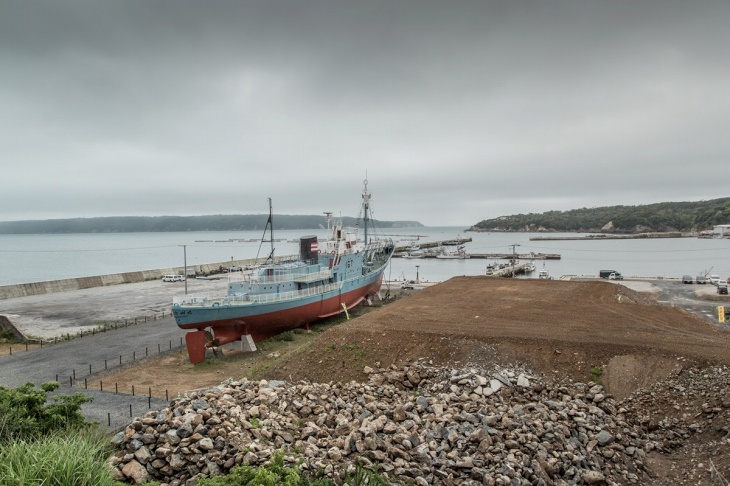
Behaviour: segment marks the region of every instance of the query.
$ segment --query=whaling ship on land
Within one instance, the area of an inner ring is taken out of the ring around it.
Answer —
[[[358,218],[362,222],[363,238],[359,240],[359,228],[344,228],[341,220],[332,221],[330,213],[325,213],[330,234],[326,240],[318,241],[317,236],[305,236],[300,238],[299,258],[292,261],[274,261],[273,215],[271,205],[267,229],[270,233],[271,251],[266,263],[252,273],[230,278],[226,294],[218,297],[188,295],[174,299],[172,310],[178,327],[191,331],[186,334],[186,342],[191,363],[204,362],[207,347],[218,346],[244,339],[257,342],[278,334],[345,311],[378,293],[382,284],[383,274],[396,248],[391,239],[378,237],[368,232],[372,221],[370,210],[370,197],[366,179],[362,197],[361,213]]]

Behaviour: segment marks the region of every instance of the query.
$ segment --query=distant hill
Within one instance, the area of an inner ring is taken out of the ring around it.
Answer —
[[[699,232],[713,229],[713,225],[730,224],[730,197],[696,202],[666,202],[646,205],[630,206],[615,206],[577,209],[565,211],[551,211],[543,213],[520,214],[484,220],[471,227],[470,231],[541,232],[579,232],[602,233],[624,233],[628,234],[650,232]]]
[[[208,216],[106,217],[0,222],[0,234],[51,234],[96,233],[159,232],[216,231],[232,231],[263,230],[266,226],[268,214],[260,215],[214,215]],[[326,228],[326,218],[321,215],[273,215],[275,230],[300,230]],[[375,227],[383,228],[424,227],[421,223],[413,221],[380,221],[374,220]],[[342,217],[345,226],[352,226],[356,224],[356,217]]]

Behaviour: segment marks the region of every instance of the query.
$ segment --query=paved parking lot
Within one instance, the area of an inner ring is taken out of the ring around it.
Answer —
[[[184,295],[186,286],[189,294],[212,293],[226,293],[227,277],[223,276],[220,280],[208,280],[190,279],[186,282],[164,282],[160,280],[92,288],[80,290],[0,300],[0,315],[6,316],[15,327],[27,336],[48,339],[88,331],[105,323],[139,321],[170,314],[173,297]]]

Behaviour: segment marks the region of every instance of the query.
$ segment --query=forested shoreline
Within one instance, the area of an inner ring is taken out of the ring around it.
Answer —
[[[0,222],[0,234],[51,234],[161,232],[228,231],[263,230],[267,225],[268,213],[258,215],[215,215],[207,216],[109,217],[81,218]],[[300,230],[326,228],[327,224],[324,215],[273,215],[275,228],[279,230]],[[380,228],[423,227],[421,223],[414,221],[377,221],[373,223]],[[342,217],[345,225],[354,226],[357,221],[355,217]]]
[[[713,226],[723,224],[730,224],[730,197],[705,201],[693,202],[666,202],[646,205],[628,206],[614,206],[511,215],[481,221],[470,228],[471,231],[540,232],[588,232],[611,233],[678,232],[699,232],[712,230]]]

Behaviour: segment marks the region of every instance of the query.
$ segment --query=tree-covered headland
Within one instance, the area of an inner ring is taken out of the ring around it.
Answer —
[[[628,234],[652,232],[682,232],[687,233],[711,230],[715,225],[730,224],[730,197],[705,201],[691,202],[666,202],[646,205],[628,206],[613,206],[511,215],[481,221],[470,228],[471,231],[538,232],[572,232],[623,233]]]

